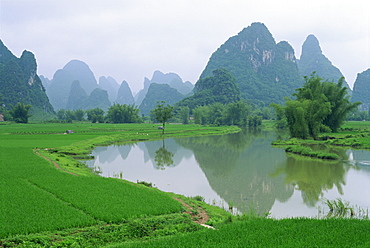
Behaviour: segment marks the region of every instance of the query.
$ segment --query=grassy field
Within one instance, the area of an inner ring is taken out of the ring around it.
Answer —
[[[330,220],[298,219],[274,220],[263,218],[250,218],[250,216],[232,217],[229,213],[195,200],[162,192],[156,189],[118,179],[99,177],[74,159],[84,157],[96,146],[128,142],[134,142],[171,137],[222,134],[236,132],[240,129],[233,127],[206,127],[194,125],[168,125],[164,137],[154,124],[107,124],[74,123],[70,124],[0,124],[0,189],[0,247],[172,247],[370,247],[370,221],[341,219]],[[216,230],[208,229],[193,222],[200,218],[197,213],[205,208],[211,218],[207,223],[216,226]],[[368,127],[362,123],[348,123],[347,129],[338,135],[358,135],[359,131],[353,131],[358,125],[364,133]],[[192,209],[186,214],[186,207],[173,197],[182,198]],[[51,162],[40,156],[48,158],[57,163],[58,168]],[[74,130],[73,134],[64,134],[66,130]]]

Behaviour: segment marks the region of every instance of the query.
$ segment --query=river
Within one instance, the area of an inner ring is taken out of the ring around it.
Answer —
[[[162,191],[172,192],[188,196],[202,196],[207,203],[226,208],[233,205],[235,213],[256,213],[261,215],[268,214],[275,218],[298,217],[317,217],[326,206],[322,201],[326,199],[333,200],[339,198],[363,209],[370,209],[370,151],[327,147],[321,146],[315,148],[338,154],[342,159],[338,161],[327,161],[307,158],[286,154],[283,149],[271,146],[271,142],[280,137],[277,133],[270,131],[262,131],[244,130],[242,133],[218,136],[174,138],[157,141],[149,141],[117,146],[98,147],[91,153],[96,159],[86,162],[89,167],[94,168],[101,176],[122,178],[133,182],[142,181],[149,182]]]

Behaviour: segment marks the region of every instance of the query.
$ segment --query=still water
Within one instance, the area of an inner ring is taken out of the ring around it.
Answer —
[[[333,200],[339,198],[365,209],[370,209],[370,151],[358,150],[350,150],[342,148],[329,148],[322,146],[313,148],[337,153],[343,159],[339,161],[331,161],[315,160],[286,154],[282,148],[271,147],[271,142],[277,139],[279,135],[274,132],[254,131],[245,130],[240,133],[231,135],[167,139],[159,141],[150,141],[118,146],[97,147],[92,154],[96,159],[86,162],[88,166],[99,172],[101,176],[122,178],[134,182],[140,181],[151,182],[154,186],[163,191],[173,192],[187,196],[203,196],[207,203],[226,208],[230,204],[240,213],[252,211],[262,214],[267,213],[276,218],[305,216],[310,217],[317,217],[320,209],[325,209],[323,199]]]

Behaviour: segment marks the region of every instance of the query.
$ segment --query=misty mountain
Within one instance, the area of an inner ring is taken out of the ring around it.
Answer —
[[[118,89],[119,91],[120,86],[115,79],[109,76],[107,78],[103,76],[102,75],[99,79],[99,84],[98,84],[100,88],[107,91],[109,98],[110,102],[112,102],[116,101],[117,97]]]
[[[359,101],[363,103],[360,107],[361,110],[369,110],[370,106],[370,68],[365,71],[357,74],[357,77],[354,84],[352,96],[352,101],[354,102]]]
[[[194,87],[195,86],[188,81],[184,82],[183,81],[180,76],[175,73],[167,73],[165,74],[157,70],[153,73],[152,79],[150,81],[149,79],[145,77],[144,82],[144,88],[137,93],[136,100],[135,99],[136,104],[140,106],[141,103],[145,97],[148,91],[149,87],[152,83],[161,84],[166,84],[175,89],[180,93],[184,95],[190,94]]]
[[[171,87],[167,84],[162,84],[152,83],[149,87],[148,91],[145,97],[139,107],[141,113],[147,116],[149,115],[151,109],[154,109],[157,105],[159,100],[160,101],[165,101],[167,105],[168,104],[173,105],[183,99],[185,96],[177,91],[177,90]]]
[[[83,88],[80,85],[80,81],[76,80],[72,83],[67,105],[65,109],[72,110],[80,109],[85,110],[92,109],[98,107],[104,110],[105,111],[107,111],[111,104],[109,100],[108,93],[107,91],[99,88],[94,89],[91,93],[90,95],[87,95]]]
[[[82,109],[85,110],[96,108],[100,108],[104,110],[106,112],[111,105],[111,104],[109,100],[108,92],[105,90],[99,88],[95,88],[97,89],[94,89],[83,104]]]
[[[199,79],[211,77],[214,70],[221,68],[227,69],[235,78],[240,90],[242,98],[267,107],[271,102],[282,103],[285,96],[290,96],[296,88],[302,86],[303,80],[299,72],[293,48],[288,42],[284,41],[276,43],[272,35],[264,24],[260,23],[253,23],[250,27],[245,28],[237,35],[230,38],[213,53]]]
[[[331,61],[324,55],[319,44],[318,40],[315,36],[311,34],[306,39],[302,46],[302,53],[300,58],[298,62],[298,66],[301,76],[311,76],[312,72],[316,72],[317,75],[325,80],[337,82],[343,75],[339,69],[333,65]],[[350,93],[350,89],[346,81],[344,86],[346,86],[349,90]]]
[[[42,75],[39,76],[39,77],[43,86],[45,89],[46,90],[49,86],[51,82],[51,80],[46,77],[45,77]]]
[[[123,104],[130,105],[134,104],[135,102],[132,92],[127,82],[125,81],[123,81],[120,86],[118,90],[117,97],[115,101],[116,102],[123,105]]]
[[[98,85],[93,73],[87,64],[81,61],[77,60],[70,60],[63,68],[56,71],[51,81],[49,86],[46,91],[51,103],[56,110],[61,109],[66,109],[69,95],[71,88],[72,83],[76,80],[78,80],[82,89],[89,95],[94,89],[98,88]]]
[[[88,96],[84,90],[80,85],[79,81],[77,80],[76,80],[72,83],[69,95],[67,104],[66,109],[70,110],[83,109],[84,103],[87,101],[88,97]]]
[[[54,115],[54,110],[48,99],[41,81],[37,73],[37,63],[34,54],[25,50],[19,58],[12,54],[10,50],[5,46],[1,40],[0,41],[0,108],[4,108],[8,110],[19,102],[32,105],[30,111],[33,116],[32,118],[35,119],[43,118],[47,115]]]

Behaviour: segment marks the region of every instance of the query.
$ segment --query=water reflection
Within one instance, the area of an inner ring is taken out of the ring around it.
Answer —
[[[274,217],[301,216],[314,216],[322,198],[334,199],[338,197],[342,197],[354,204],[365,207],[370,205],[370,166],[355,166],[359,163],[366,164],[370,159],[370,152],[366,151],[366,155],[357,151],[348,152],[344,149],[334,149],[330,147],[312,147],[327,152],[336,152],[344,161],[328,162],[287,155],[283,149],[272,147],[270,143],[278,137],[276,133],[248,129],[238,134],[218,136],[179,138],[145,142],[122,146],[111,146],[94,150],[95,161],[89,162],[90,166],[101,168],[102,176],[111,176],[123,173],[123,178],[134,182],[143,180],[154,184],[161,190],[170,191],[189,196],[201,195],[210,203],[218,202],[222,205],[232,204],[241,212],[248,212],[255,209],[260,214],[271,212]],[[362,190],[361,194],[355,184],[361,184]]]
[[[307,158],[295,155],[288,154],[288,159],[274,171],[273,176],[282,175],[284,178],[284,184],[293,185],[297,190],[301,191],[303,202],[307,205],[313,207],[323,196],[324,192],[336,188],[339,194],[343,196],[343,188],[346,184],[345,177],[346,173],[351,167],[351,166],[340,161],[336,161],[336,162]]]
[[[167,167],[175,166],[176,165],[173,160],[174,154],[166,149],[164,140],[162,140],[162,147],[161,147],[155,151],[155,159],[154,157],[155,164],[155,168],[158,169],[164,170],[166,166]]]

